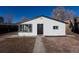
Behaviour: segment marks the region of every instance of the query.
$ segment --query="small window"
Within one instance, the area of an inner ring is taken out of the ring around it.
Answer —
[[[56,30],[58,29],[58,26],[53,26],[53,29]]]

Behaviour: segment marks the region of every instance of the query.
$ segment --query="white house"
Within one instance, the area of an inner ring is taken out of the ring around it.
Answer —
[[[35,36],[39,35],[48,36],[62,36],[66,35],[66,31],[65,27],[66,29],[66,24],[64,22],[60,21],[57,20],[46,16],[41,16],[37,17],[29,21],[24,22],[20,23],[19,28],[19,30],[18,35],[21,36]]]

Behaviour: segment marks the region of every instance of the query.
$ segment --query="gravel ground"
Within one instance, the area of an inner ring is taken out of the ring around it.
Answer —
[[[46,49],[46,52],[50,53],[54,52],[55,53],[65,53],[63,52],[67,53],[72,52],[70,53],[74,52],[72,53],[79,52],[79,41],[75,39],[79,38],[78,37],[74,37],[70,36],[68,37],[47,37],[43,38],[43,42]]]
[[[14,38],[7,38],[4,40],[0,41],[0,53],[29,53],[33,52],[34,45],[35,41],[35,37],[21,37],[17,38],[18,37]]]
[[[71,52],[77,53],[75,52],[79,53],[79,35],[78,34],[68,35],[65,37],[43,37],[39,36],[35,37],[19,37],[19,38],[15,35],[18,33],[9,33],[7,34],[8,33],[5,34],[0,36],[0,52],[4,52],[5,53],[9,52],[12,53],[10,52],[15,53],[13,52],[17,53],[21,52],[25,53],[29,53],[33,52],[36,53],[34,52],[40,53],[38,52],[42,53],[40,52],[47,53],[73,53]],[[15,38],[12,38],[13,37]]]

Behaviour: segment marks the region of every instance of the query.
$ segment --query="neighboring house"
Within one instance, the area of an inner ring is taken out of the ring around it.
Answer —
[[[66,35],[66,24],[64,22],[60,21],[57,20],[46,16],[39,16],[29,21],[23,22],[19,24],[19,29],[18,27],[19,30],[18,35],[21,36],[35,36],[39,35],[48,36],[62,36]]]
[[[72,34],[72,26],[73,28],[74,21],[70,19],[66,19],[64,22],[66,23],[66,34]]]

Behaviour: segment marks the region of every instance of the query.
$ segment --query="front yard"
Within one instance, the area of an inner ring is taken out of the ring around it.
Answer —
[[[0,43],[0,52],[4,52],[5,53],[9,52],[12,53],[22,53],[20,52],[25,53],[29,53],[33,52],[34,45],[35,41],[35,37],[18,37],[14,38],[6,38],[5,40],[1,40]]]
[[[79,52],[79,40],[76,39],[79,37],[45,37],[44,39],[43,37],[43,42],[46,49],[46,52],[50,53],[54,52],[55,53],[64,53],[75,52]]]
[[[42,39],[41,43],[42,41],[44,45],[43,45],[45,48],[45,52],[48,53],[70,53],[75,52],[79,53],[79,35],[75,34],[74,35],[70,35],[65,37],[43,37],[41,38],[39,34],[39,39]],[[11,34],[7,34],[0,36],[0,53],[32,53],[33,51],[36,40],[37,37],[15,37],[11,38],[12,35],[15,35],[15,33],[9,33]]]

